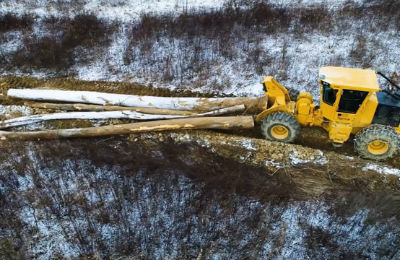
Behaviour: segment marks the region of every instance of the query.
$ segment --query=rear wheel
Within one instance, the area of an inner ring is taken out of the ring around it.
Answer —
[[[366,128],[365,128],[356,134],[355,143],[355,149],[360,156],[365,158],[375,160],[385,160],[392,157],[397,153],[399,145],[399,137],[395,130],[391,127],[386,126],[382,125],[372,125]]]
[[[275,112],[264,119],[261,125],[262,132],[266,139],[275,141],[288,142],[292,142],[296,139],[298,135],[300,130],[300,126],[296,119],[291,114],[284,112]]]

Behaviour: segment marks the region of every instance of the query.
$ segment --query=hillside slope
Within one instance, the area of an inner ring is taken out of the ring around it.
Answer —
[[[319,67],[325,65],[350,66],[377,69],[389,75],[398,71],[398,61],[400,46],[398,34],[400,23],[399,4],[395,1],[370,0],[366,1],[301,1],[294,4],[290,1],[197,1],[106,1],[87,0],[77,1],[59,1],[55,4],[49,4],[45,1],[20,1],[8,0],[0,3],[0,17],[2,21],[0,42],[1,74],[14,73],[41,77],[52,76],[65,76],[88,80],[130,81],[170,88],[185,89],[218,94],[257,95],[262,92],[259,82],[262,75],[273,75],[286,86],[302,90],[308,90],[317,95],[316,80]]]
[[[308,259],[397,259],[400,236],[398,218],[399,176],[378,174],[373,170],[360,170],[367,163],[356,159],[350,161],[344,157],[298,147],[284,147],[265,141],[199,131],[198,132],[134,135],[129,138],[117,137],[83,140],[28,142],[3,145],[2,161],[0,165],[1,217],[0,255],[6,259],[120,259],[184,259]],[[285,159],[279,159],[280,154],[294,150],[308,153]],[[315,161],[315,156],[326,156],[324,160]],[[334,165],[338,162],[344,163],[340,169]],[[259,147],[269,147],[268,152],[264,150]],[[355,166],[350,171],[346,170],[351,165]]]

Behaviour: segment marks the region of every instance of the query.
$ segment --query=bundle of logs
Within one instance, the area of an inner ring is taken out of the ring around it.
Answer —
[[[4,129],[51,120],[82,119],[94,120],[115,119],[130,119],[136,121],[132,123],[83,128],[31,131],[0,131],[0,139],[44,139],[97,136],[116,135],[152,131],[187,129],[216,129],[249,128],[254,127],[254,121],[252,116],[242,114],[253,114],[264,109],[267,101],[266,97],[253,97],[207,98],[183,97],[161,97],[115,94],[86,91],[74,91],[39,89],[8,89],[8,98],[31,100],[24,104],[31,107],[60,111],[64,112],[32,115],[5,120],[0,123],[0,129]],[[227,114],[231,116],[220,116]]]

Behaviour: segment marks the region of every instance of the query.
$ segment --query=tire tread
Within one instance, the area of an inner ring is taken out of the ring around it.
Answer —
[[[381,161],[388,159],[394,156],[397,152],[400,145],[400,141],[399,136],[393,128],[389,126],[375,124],[367,127],[363,129],[356,134],[355,139],[354,146],[357,153],[363,158]],[[368,148],[368,144],[374,140],[381,140],[385,141],[389,143],[389,150],[385,154],[381,155],[376,155],[369,153]]]
[[[295,117],[289,113],[285,112],[274,112],[264,119],[261,125],[261,130],[265,138],[269,140],[275,141],[288,142],[286,143],[292,142],[298,137],[300,130],[300,126]],[[272,136],[271,135],[269,130],[276,125],[282,125],[289,129],[289,135],[286,139],[282,140],[278,140],[276,139]]]

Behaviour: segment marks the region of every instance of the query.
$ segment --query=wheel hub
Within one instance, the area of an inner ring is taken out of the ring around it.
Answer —
[[[381,155],[386,153],[389,149],[389,144],[386,142],[380,140],[376,140],[369,143],[368,147],[368,151],[372,154],[377,155]]]
[[[286,127],[281,125],[278,125],[271,128],[271,135],[276,139],[282,140],[287,138],[289,135],[289,131]]]

